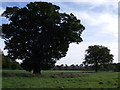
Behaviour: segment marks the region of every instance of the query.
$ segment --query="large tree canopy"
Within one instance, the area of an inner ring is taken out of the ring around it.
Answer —
[[[5,12],[1,15],[9,19],[10,23],[8,24],[4,24],[2,25],[3,37],[5,40],[6,47],[4,48],[8,50],[8,56],[14,59],[19,59],[23,60],[23,61],[22,65],[25,70],[30,71],[35,71],[32,73],[40,73],[40,70],[43,69],[49,69],[49,68],[54,66],[55,62],[66,55],[70,43],[79,43],[82,41],[81,34],[84,29],[85,29],[83,25],[81,24],[79,19],[78,19],[71,13],[72,14],[61,13],[59,12],[60,8],[61,7],[51,4],[53,3],[41,2],[32,2],[28,4],[24,8],[12,7],[7,7]]]
[[[107,47],[96,45],[92,46],[89,46],[87,50],[86,49],[87,54],[85,54],[85,61],[83,63],[86,65],[92,65],[94,70],[97,72],[98,71],[98,67],[101,65],[108,64],[108,63],[112,63],[113,59],[113,55],[111,54],[110,53],[110,49],[107,48]]]

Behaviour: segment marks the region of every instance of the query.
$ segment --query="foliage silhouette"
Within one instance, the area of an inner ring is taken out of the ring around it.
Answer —
[[[97,72],[101,65],[112,63],[113,59],[113,55],[109,53],[111,52],[110,51],[107,47],[96,45],[92,46],[89,46],[87,50],[86,49],[87,54],[85,54],[85,61],[82,63],[87,66],[90,65],[92,66],[95,71],[96,72]]]
[[[48,69],[52,67],[53,67],[57,60],[58,60],[66,55],[70,43],[75,43],[79,44],[82,40],[81,35],[82,31],[86,28],[80,23],[80,20],[76,18],[77,17],[72,14],[61,13],[59,12],[60,8],[61,7],[51,4],[53,3],[41,2],[32,2],[28,4],[27,3],[26,7],[21,8],[15,7],[7,7],[5,12],[1,15],[9,19],[10,23],[8,24],[4,24],[2,25],[3,37],[6,41],[5,42],[6,46],[5,47],[8,51],[8,55],[13,59],[19,59],[23,60],[22,66],[25,70],[30,71],[34,70],[33,71],[34,74],[40,74],[42,69]]]

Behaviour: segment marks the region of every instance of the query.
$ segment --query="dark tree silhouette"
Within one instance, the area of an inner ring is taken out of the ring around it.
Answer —
[[[41,73],[39,72],[43,69],[48,69],[52,67],[53,67],[56,62],[56,61],[65,56],[68,49],[70,43],[79,43],[82,41],[81,34],[84,29],[85,29],[83,25],[81,23],[80,25],[80,20],[76,18],[77,17],[72,14],[61,13],[59,12],[60,8],[61,7],[51,4],[53,3],[41,2],[32,2],[28,4],[24,8],[12,7],[7,7],[5,12],[1,15],[9,19],[10,23],[8,24],[4,24],[2,25],[3,37],[5,40],[6,47],[4,48],[8,50],[8,56],[14,59],[19,59],[23,60],[22,66],[25,70],[30,71],[34,70],[33,71],[34,74]]]
[[[110,51],[107,47],[96,45],[92,46],[89,46],[87,50],[86,49],[87,54],[85,54],[85,61],[82,63],[87,66],[90,65],[92,65],[94,70],[96,71],[94,72],[97,72],[99,68],[100,65],[109,64],[107,63],[112,63],[113,59],[113,55],[109,53],[111,52]]]

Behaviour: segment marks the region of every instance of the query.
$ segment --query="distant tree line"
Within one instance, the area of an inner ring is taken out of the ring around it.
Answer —
[[[73,64],[69,66],[66,64],[67,65],[60,64],[62,65],[57,65],[53,68],[51,69],[54,70],[80,70],[93,71],[94,70],[93,66],[88,66],[83,64],[77,65],[79,64],[75,65]],[[110,63],[112,64],[107,64],[101,65],[100,69],[98,70],[101,71],[111,71],[120,72],[120,63]]]
[[[99,71],[111,71],[120,72],[120,63],[111,63],[109,64],[105,64],[101,65],[97,68],[99,68]],[[89,66],[88,65],[84,66],[84,69],[87,70],[94,70],[94,67],[93,66]]]
[[[51,69],[56,70],[84,70],[84,68],[81,63],[81,65],[76,64],[78,65],[71,64],[73,65],[68,66],[66,63],[65,65],[61,64],[62,65],[57,65],[53,68]]]

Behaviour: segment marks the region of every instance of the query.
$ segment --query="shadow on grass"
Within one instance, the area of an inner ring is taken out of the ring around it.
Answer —
[[[81,77],[89,76],[88,73],[80,73],[82,72],[78,73],[67,73],[63,72],[59,73],[47,73],[39,74],[35,74],[21,73],[7,73],[3,72],[2,75],[4,77],[16,77],[14,76],[23,77],[49,77],[53,78],[60,77],[64,78],[64,77],[68,78]]]

